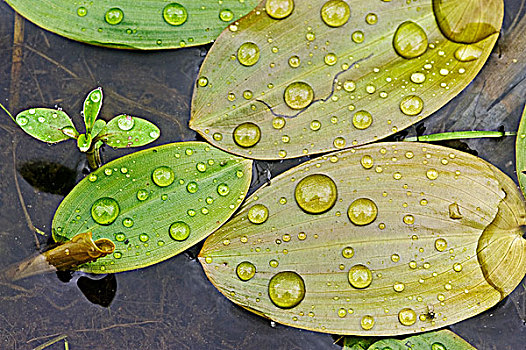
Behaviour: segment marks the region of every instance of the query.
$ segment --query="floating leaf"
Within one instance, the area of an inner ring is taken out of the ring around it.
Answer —
[[[496,42],[503,18],[503,0],[436,0],[423,2],[354,0],[308,1],[268,0],[242,19],[235,28],[226,29],[214,44],[202,66],[193,99],[190,127],[198,132],[209,142],[232,153],[258,159],[291,158],[354,146],[380,139],[405,128],[430,115],[458,94],[479,72]]]
[[[347,337],[344,341],[344,345],[343,350],[362,350],[366,349],[373,350],[387,350],[405,350],[409,349],[422,350],[476,350],[476,349],[454,333],[448,330],[439,330],[441,331],[430,332],[421,334],[403,339],[382,339],[367,347],[363,347],[362,344],[368,344],[367,342],[361,343],[359,338]]]
[[[106,128],[103,133],[104,134],[98,137],[110,146],[115,148],[136,147],[145,145],[156,140],[160,135],[160,131],[156,125],[144,119],[127,115],[118,115],[107,123]]]
[[[76,132],[74,125],[68,115],[64,111],[45,108],[33,108],[31,109],[22,111],[15,118],[16,123],[28,134],[37,139],[49,143],[55,143],[70,139],[69,138],[68,133],[64,133],[62,129],[66,128],[66,131],[71,130],[72,132]]]
[[[526,105],[525,105],[522,117],[520,122],[516,140],[516,169],[517,175],[522,192],[526,197],[526,133]]]
[[[83,112],[85,125],[87,133],[91,133],[93,127],[99,114],[102,105],[103,99],[103,94],[101,88],[97,88],[89,93],[86,98],[83,105]]]
[[[96,273],[110,273],[148,266],[178,254],[204,238],[224,223],[239,206],[246,194],[251,180],[251,161],[228,154],[201,142],[184,142],[161,146],[134,153],[106,164],[81,181],[64,200],[58,208],[53,221],[53,235],[56,241],[64,241],[82,232],[92,232],[94,240],[106,238],[112,241],[116,247],[114,253],[89,264],[81,266],[81,270]]]
[[[207,239],[200,254],[200,261],[213,284],[230,299],[248,309],[282,324],[328,333],[379,336],[398,335],[440,328],[463,320],[490,308],[512,291],[525,275],[526,243],[520,226],[526,224],[526,212],[521,195],[513,181],[493,166],[474,156],[439,146],[408,142],[404,143],[380,143],[331,154],[305,163],[286,172],[255,192],[231,220]]]
[[[257,5],[258,0],[243,0],[201,1],[179,0],[173,2],[157,0],[123,0],[116,2],[107,1],[83,2],[73,2],[66,0],[58,0],[46,2],[37,2],[30,0],[6,0],[20,14],[41,27],[72,39],[92,44],[121,48],[146,49],[164,49],[205,44],[214,41],[224,28],[250,11]]]

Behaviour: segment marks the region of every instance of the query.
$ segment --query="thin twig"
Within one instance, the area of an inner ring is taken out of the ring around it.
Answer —
[[[67,335],[65,334],[58,336],[37,347],[36,347],[32,350],[42,350],[62,340],[65,340],[66,342]]]
[[[19,103],[20,83],[20,77],[23,61],[23,52],[22,48],[24,41],[24,18],[17,13],[15,13],[14,22],[13,45],[12,55],[10,90],[10,97],[9,106],[11,110],[17,107]]]

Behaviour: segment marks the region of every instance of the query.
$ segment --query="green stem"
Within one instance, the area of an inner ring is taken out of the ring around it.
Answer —
[[[100,153],[100,149],[101,145],[99,142],[94,142],[90,148],[86,153],[89,167],[93,170],[97,169],[102,165],[102,161]]]
[[[4,110],[5,113],[8,114],[8,115],[12,120],[16,122],[15,119],[11,113],[0,103],[0,107],[3,111]]]
[[[426,142],[431,142],[462,139],[487,138],[498,138],[506,136],[516,136],[515,132],[486,131],[461,131],[459,132],[449,132],[418,136],[410,137],[405,138],[404,141],[415,142],[415,141]]]

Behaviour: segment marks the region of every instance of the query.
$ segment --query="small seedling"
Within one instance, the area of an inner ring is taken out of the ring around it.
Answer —
[[[99,87],[88,94],[84,102],[81,114],[84,118],[85,134],[79,133],[68,115],[60,109],[34,108],[22,111],[14,117],[4,106],[0,104],[1,108],[28,134],[41,141],[53,144],[70,139],[77,139],[77,145],[81,152],[86,153],[90,168],[95,169],[101,166],[100,149],[102,145],[106,144],[114,148],[125,148],[143,146],[156,140],[160,135],[160,130],[152,123],[144,119],[124,114],[116,116],[107,123],[103,119],[98,119],[103,99],[103,90]]]

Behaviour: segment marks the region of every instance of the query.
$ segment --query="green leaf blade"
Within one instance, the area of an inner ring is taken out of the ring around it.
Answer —
[[[102,88],[97,88],[89,93],[86,98],[83,105],[83,112],[85,125],[87,133],[91,133],[93,127],[100,112],[102,106],[103,98]]]
[[[107,123],[106,127],[99,137],[102,140],[111,147],[117,148],[138,147],[148,144],[156,140],[160,135],[160,131],[158,127],[152,123],[144,119],[123,114],[115,117]]]
[[[405,142],[372,144],[314,159],[282,174],[255,192],[232,219],[206,240],[199,258],[209,279],[227,298],[248,309],[282,324],[326,333],[369,336],[391,336],[433,330],[464,320],[490,308],[507,295],[520,283],[525,273],[526,243],[520,228],[525,222],[524,202],[513,181],[493,166],[476,157],[440,146]],[[283,287],[280,298],[272,297],[273,281],[280,276],[292,287]],[[302,279],[304,288],[291,277],[291,272]],[[324,185],[331,178],[336,189]]]
[[[517,175],[522,193],[526,196],[526,104],[520,121],[519,128],[517,132],[516,145],[516,169]]]
[[[60,205],[53,220],[53,235],[56,241],[67,240],[81,232],[92,231],[94,240],[106,237],[116,244],[115,253],[79,268],[84,271],[95,273],[110,273],[145,267],[164,260],[181,252],[203,239],[225,222],[239,206],[249,187],[251,178],[251,161],[227,154],[202,142],[185,142],[161,146],[131,154],[104,165],[79,183]],[[177,222],[184,222],[189,227],[189,236],[184,239],[185,225],[179,224],[169,228]],[[174,177],[161,177],[171,173],[164,171],[168,166]]]
[[[119,48],[148,50],[169,49],[206,44],[216,39],[223,29],[249,12],[257,5],[258,0],[226,0],[219,2],[180,0],[176,2],[184,7],[187,16],[183,23],[179,24],[184,17],[170,16],[165,21],[163,14],[170,2],[158,0],[122,0],[117,3],[106,1],[88,2],[80,4],[65,0],[35,2],[30,0],[8,0],[7,3],[23,16],[38,25],[53,32],[71,39],[95,45]]]
[[[68,115],[64,111],[45,108],[33,108],[31,109],[22,111],[15,118],[16,123],[29,135],[41,141],[49,143],[56,143],[70,139],[70,137],[61,130],[65,128],[74,131],[75,129],[73,123]]]

